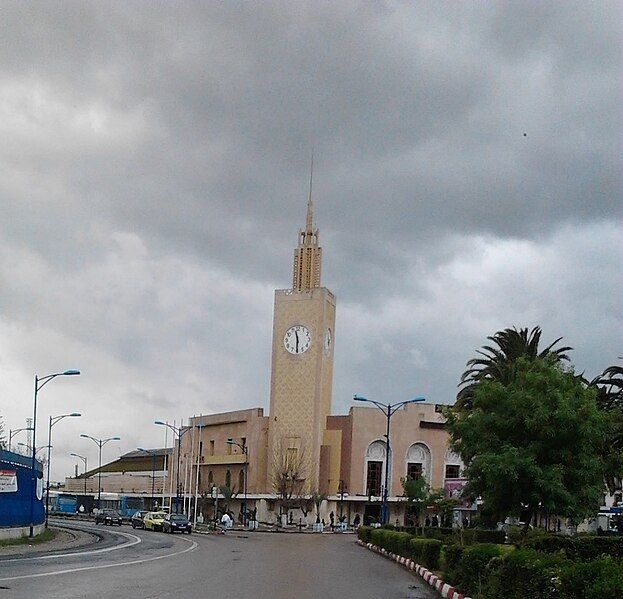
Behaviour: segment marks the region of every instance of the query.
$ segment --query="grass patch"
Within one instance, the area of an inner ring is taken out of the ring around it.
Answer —
[[[0,540],[0,548],[8,546],[31,545],[35,545],[53,540],[56,535],[56,531],[50,528],[48,528],[42,533],[31,539],[28,536],[19,538]]]

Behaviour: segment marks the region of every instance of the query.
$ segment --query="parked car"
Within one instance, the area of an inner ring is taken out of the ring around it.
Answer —
[[[148,512],[144,510],[139,510],[132,515],[131,520],[131,524],[133,529],[140,528],[144,528],[144,523],[143,521],[144,517]]]
[[[165,512],[147,512],[143,519],[143,528],[146,530],[151,530],[162,531],[165,514]]]
[[[170,533],[178,532],[191,534],[192,530],[192,525],[186,516],[182,514],[165,514],[163,525],[163,532]]]
[[[102,523],[105,525],[111,525],[117,524],[121,526],[123,522],[121,515],[115,510],[105,509],[98,512],[95,517],[95,525]]]

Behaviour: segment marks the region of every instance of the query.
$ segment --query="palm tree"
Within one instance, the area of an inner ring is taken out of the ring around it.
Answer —
[[[539,344],[541,336],[541,330],[538,326],[529,331],[527,327],[518,330],[514,327],[497,332],[488,338],[493,345],[486,345],[476,352],[481,357],[473,358],[466,363],[468,368],[463,374],[459,384],[460,390],[457,395],[456,407],[461,409],[470,410],[472,406],[474,390],[479,381],[484,380],[498,381],[504,384],[510,383],[513,377],[516,361],[520,358],[526,358],[532,360],[548,357],[552,357],[557,361],[570,360],[566,352],[573,348],[567,346],[554,349],[555,345],[561,341],[562,337],[558,338],[544,349],[539,351]]]
[[[605,369],[601,375],[590,381],[589,385],[597,387],[597,401],[600,408],[607,410],[614,408],[618,408],[623,409],[623,367],[614,365]]]
[[[607,436],[604,440],[603,451],[606,468],[606,483],[611,493],[619,486],[623,471],[623,367],[614,365],[605,369],[603,373],[591,381],[586,383],[597,390],[596,400],[599,407],[607,415],[610,428]]]

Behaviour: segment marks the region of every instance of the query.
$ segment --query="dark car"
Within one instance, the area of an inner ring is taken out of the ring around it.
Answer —
[[[140,528],[144,528],[144,523],[143,521],[144,517],[148,512],[144,510],[139,510],[132,515],[131,520],[131,524],[133,529]]]
[[[108,509],[99,511],[95,518],[95,524],[103,523],[105,525],[111,525],[117,524],[121,527],[123,520],[120,514],[115,510],[110,510]]]
[[[182,514],[167,514],[164,519],[163,526],[163,532],[168,533],[181,532],[191,534],[192,530],[191,524],[186,516]]]

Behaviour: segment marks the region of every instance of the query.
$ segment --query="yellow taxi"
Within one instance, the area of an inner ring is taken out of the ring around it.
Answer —
[[[166,514],[165,512],[148,512],[143,519],[143,525],[144,529],[149,530],[162,531],[163,529],[164,518]]]

